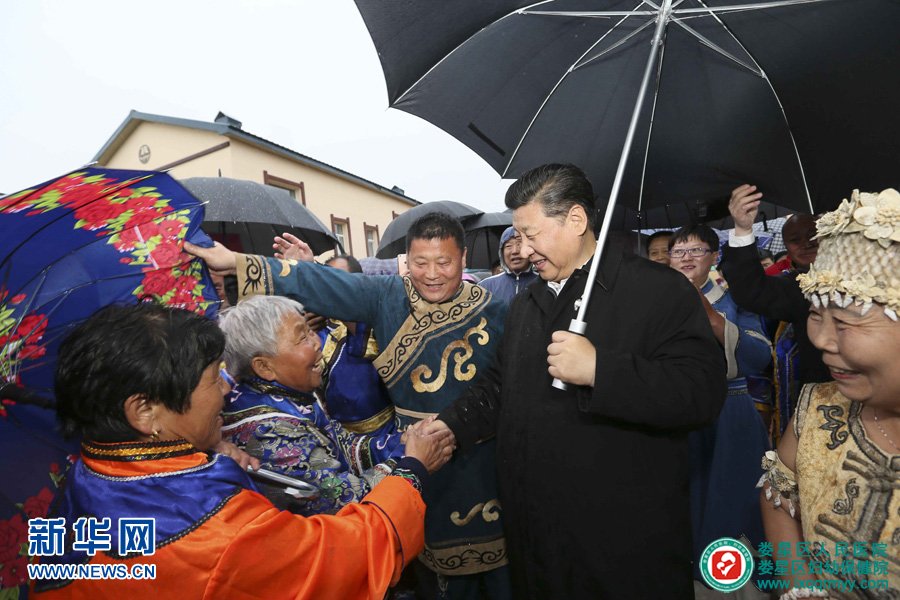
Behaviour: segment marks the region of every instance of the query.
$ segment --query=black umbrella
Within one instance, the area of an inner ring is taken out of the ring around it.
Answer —
[[[469,219],[481,215],[483,211],[462,203],[451,201],[435,201],[421,204],[412,208],[396,217],[387,227],[381,237],[380,244],[376,256],[378,258],[391,258],[406,252],[406,233],[414,221],[427,214],[441,212],[446,213],[457,218],[465,224]]]
[[[813,212],[813,196],[821,206],[833,206],[853,188],[878,189],[891,185],[900,148],[896,133],[900,44],[895,28],[900,19],[900,3],[893,0],[776,0],[739,3],[733,0],[664,0],[658,4],[644,0],[459,1],[440,5],[422,0],[393,3],[356,0],[382,61],[392,105],[438,125],[474,150],[506,178],[547,162],[572,162],[585,168],[601,196],[610,197],[580,310],[569,330],[582,334],[593,282],[620,193],[624,203],[641,210],[685,199],[718,197],[742,182],[754,183],[775,203]]]
[[[660,5],[664,15],[659,57],[654,66],[621,186],[620,201],[636,209],[724,197],[740,183],[753,182],[774,204],[804,211],[833,207],[854,188],[881,189],[895,184],[900,146],[898,119],[900,56],[900,4],[894,0],[685,0],[672,3],[631,0],[457,0],[453,2],[356,0],[382,63],[391,105],[434,123],[474,150],[504,177],[518,177],[527,169],[549,162],[571,162],[585,169],[601,198],[609,197],[650,50]]]
[[[274,236],[289,232],[308,243],[316,255],[341,246],[333,234],[314,214],[292,197],[287,190],[251,181],[219,177],[195,177],[180,181],[191,193],[206,204],[206,215],[203,225],[205,230],[234,249],[257,254],[273,255],[272,242]]]
[[[467,260],[469,268],[490,270],[492,266],[499,258],[500,237],[505,230],[512,225],[512,214],[508,212],[494,212],[482,214],[469,220],[465,223],[466,234],[465,238],[467,254]]]

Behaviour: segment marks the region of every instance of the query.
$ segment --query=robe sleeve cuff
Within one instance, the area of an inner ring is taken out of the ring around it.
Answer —
[[[239,302],[252,295],[270,295],[274,294],[271,269],[265,258],[257,255],[236,254],[236,267],[238,299]]]

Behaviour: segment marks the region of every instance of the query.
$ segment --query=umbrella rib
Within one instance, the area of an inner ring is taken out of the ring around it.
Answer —
[[[724,13],[753,10],[758,10],[803,4],[835,1],[833,0],[774,0],[769,2],[763,2],[755,4],[749,4],[722,6],[716,7],[708,7],[701,1],[705,8],[686,8],[672,11],[679,15],[697,14],[706,15],[712,15]]]
[[[530,131],[543,110],[553,95],[570,73],[574,70],[581,60],[595,48],[620,25],[629,17],[626,16],[621,19],[595,42],[567,69],[542,102],[532,118],[512,153],[500,177],[505,177]],[[642,0],[635,8],[643,4]]]
[[[519,14],[526,15],[551,16],[557,16],[581,18],[609,18],[619,16],[656,16],[659,12],[654,10],[632,11],[545,11],[523,10]]]
[[[556,1],[557,0],[541,0],[522,9],[517,9],[507,14],[484,27],[474,34],[459,44],[433,65],[420,77],[391,103],[392,106],[401,102],[405,96],[418,86],[421,81],[425,79],[428,75],[470,40],[487,28],[506,19],[511,16],[522,13],[522,11],[537,6]]]
[[[644,155],[638,202],[638,214],[642,209],[642,205],[645,180],[650,146],[659,94],[661,75],[666,45],[662,44],[660,50],[659,62],[657,68],[657,73],[655,85],[654,94]]]
[[[797,161],[810,212],[810,214],[815,214],[801,157],[791,128],[790,123],[779,96],[772,83],[761,66],[753,55],[746,47],[737,36],[721,19],[716,13],[711,10],[710,14],[734,40],[754,63],[759,70],[763,79],[769,87],[779,107],[787,129]],[[830,0],[785,0],[785,2],[772,2],[767,4],[771,5],[773,4],[782,5],[786,3],[804,3],[820,1],[832,1]],[[696,0],[704,7],[708,8],[704,0]]]
[[[753,67],[722,48],[689,26],[677,19],[672,19],[672,21],[697,39],[703,45],[713,50],[728,59],[743,67],[759,77],[766,77],[761,69]]]
[[[618,16],[657,16],[659,11],[659,6],[649,0],[642,0],[642,4],[647,4],[654,10],[647,10],[639,11],[635,9],[630,11],[540,11],[525,9],[519,10],[520,14],[526,15],[559,16],[583,18],[608,18]],[[680,0],[672,6],[678,6],[686,0]]]

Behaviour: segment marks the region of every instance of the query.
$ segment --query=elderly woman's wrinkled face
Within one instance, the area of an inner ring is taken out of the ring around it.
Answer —
[[[870,403],[874,406],[894,407],[898,411],[900,400],[900,369],[896,358],[900,355],[900,324],[887,317],[877,304],[863,317],[860,307],[836,308],[831,305],[827,308],[811,307],[808,322],[808,334],[811,341],[822,353],[823,361],[829,369],[842,394],[850,400]]]
[[[275,381],[280,384],[302,392],[312,391],[321,384],[323,366],[319,338],[307,325],[304,317],[296,313],[291,313],[283,320],[277,335],[277,348],[275,356],[268,359],[269,365],[275,376]]]
[[[161,407],[159,422],[160,438],[167,440],[184,438],[199,450],[209,450],[221,440],[221,427],[223,423],[221,413],[224,404],[223,397],[229,388],[220,375],[219,362],[215,361],[205,369],[197,386],[190,395],[190,408],[184,413],[177,413]]]

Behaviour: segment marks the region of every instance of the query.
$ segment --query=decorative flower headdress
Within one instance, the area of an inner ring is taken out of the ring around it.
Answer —
[[[861,306],[864,315],[874,303],[881,305],[886,315],[895,321],[900,310],[900,193],[894,189],[887,189],[879,193],[864,193],[854,190],[850,200],[844,199],[837,210],[824,214],[816,223],[817,231],[816,239],[820,241],[817,257],[808,272],[797,277],[804,295],[816,306],[827,306],[830,302],[844,309],[854,303]]]

